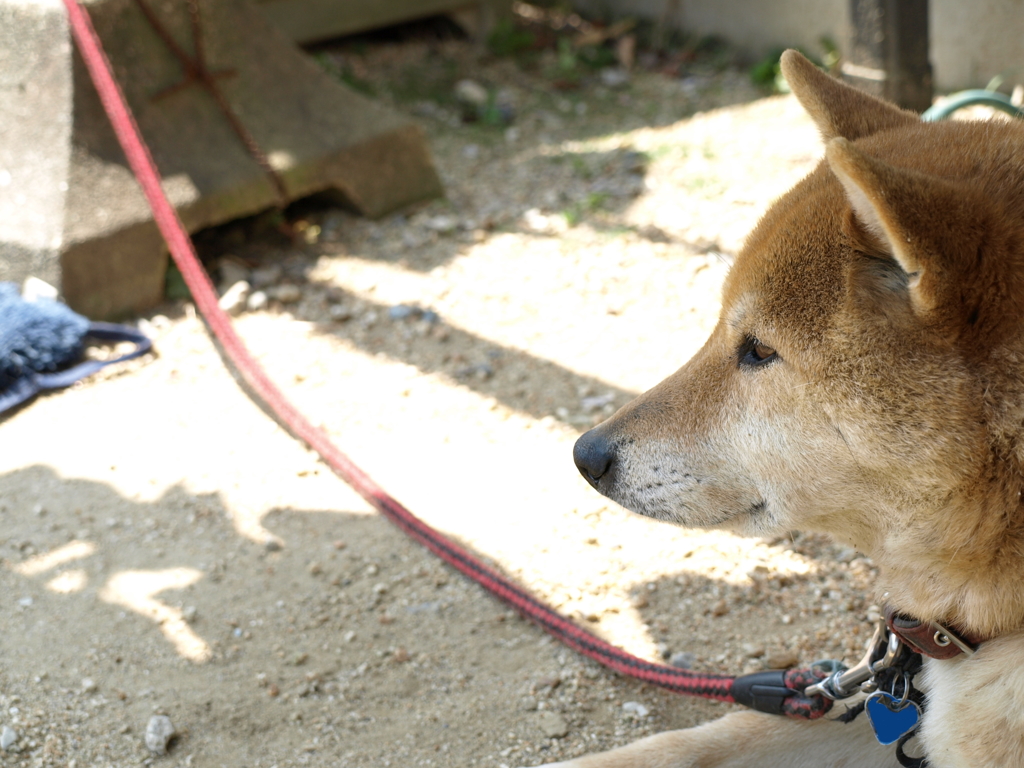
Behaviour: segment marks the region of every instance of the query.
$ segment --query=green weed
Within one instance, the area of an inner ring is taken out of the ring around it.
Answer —
[[[603,209],[609,198],[608,193],[598,192],[590,192],[582,200],[564,209],[562,213],[570,227],[575,227],[588,215]]]
[[[314,58],[325,71],[356,91],[368,96],[376,96],[375,90],[369,82],[355,76],[351,69],[347,64],[336,59],[323,52],[314,53]]]
[[[489,50],[495,55],[501,57],[514,56],[533,48],[536,43],[536,39],[533,33],[518,27],[513,20],[506,18],[500,20],[495,26],[488,38],[487,43]]]
[[[172,260],[168,265],[167,271],[165,277],[165,288],[164,292],[167,299],[174,301],[191,299],[191,293],[185,282],[184,278]]]
[[[750,77],[754,84],[777,93],[789,93],[789,87],[781,73],[780,58],[786,48],[780,47],[774,49],[764,58],[750,68]],[[837,46],[831,38],[824,36],[820,38],[819,43],[824,53],[820,59],[795,46],[793,47],[822,69],[830,71],[837,66],[841,55]]]

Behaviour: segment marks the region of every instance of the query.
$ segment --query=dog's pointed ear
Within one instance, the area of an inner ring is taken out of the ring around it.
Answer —
[[[781,60],[782,72],[792,91],[816,124],[825,142],[837,137],[853,140],[887,129],[919,122],[919,118],[915,113],[906,111],[844,83],[822,71],[797,51],[790,49],[783,53]]]
[[[985,204],[970,191],[944,179],[893,166],[865,154],[844,138],[835,138],[826,146],[826,156],[829,166],[844,188],[857,224],[878,247],[867,249],[881,251],[893,259],[905,274],[913,309],[919,315],[930,313],[941,305],[947,305],[960,293],[964,255],[976,253],[989,217]]]

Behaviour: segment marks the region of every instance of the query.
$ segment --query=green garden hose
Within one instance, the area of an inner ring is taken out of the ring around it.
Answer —
[[[921,117],[923,121],[930,122],[948,118],[953,112],[968,106],[981,105],[998,109],[1014,117],[1024,117],[1024,111],[1013,104],[1009,97],[996,91],[974,89],[964,91],[954,94],[941,103],[933,106],[924,112]]]

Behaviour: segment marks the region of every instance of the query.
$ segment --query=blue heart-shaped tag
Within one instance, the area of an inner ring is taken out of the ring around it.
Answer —
[[[905,701],[901,704],[899,700],[890,694],[880,691],[871,695],[866,701],[866,710],[876,737],[880,744],[887,745],[894,743],[917,726],[921,713],[917,704],[911,701]]]

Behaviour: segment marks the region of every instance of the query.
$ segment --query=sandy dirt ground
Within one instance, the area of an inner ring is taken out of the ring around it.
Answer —
[[[814,130],[791,96],[764,97],[739,70],[693,67],[675,75],[639,70],[625,84],[593,76],[565,92],[508,60],[476,57],[469,43],[448,40],[331,49],[320,56],[361,76],[425,127],[448,197],[375,223],[322,207],[291,213],[291,241],[252,222],[199,238],[219,280],[246,277],[267,301],[238,317],[238,329],[272,376],[365,470],[411,509],[596,633],[642,657],[732,673],[861,654],[872,616],[873,564],[854,552],[798,532],[766,541],[672,528],[633,516],[592,492],[571,464],[571,446],[578,434],[684,363],[715,325],[720,283],[744,237],[769,202],[811,169],[823,152]],[[0,423],[0,730],[0,766],[503,766],[532,765],[619,745],[660,730],[694,725],[728,711],[729,706],[682,698],[615,675],[567,650],[403,536],[274,423],[235,383],[189,303],[176,301],[136,321],[155,338],[155,354],[34,403]],[[463,125],[444,99],[398,92],[414,72],[446,72],[444,90],[466,72],[515,106],[511,126]],[[167,715],[176,733],[164,757],[147,750],[143,734],[152,715]]]

